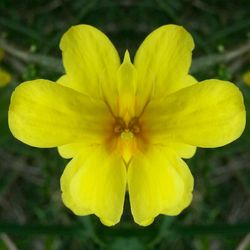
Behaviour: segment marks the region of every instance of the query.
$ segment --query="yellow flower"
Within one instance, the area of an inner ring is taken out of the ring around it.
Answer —
[[[0,87],[4,87],[10,83],[11,79],[11,75],[6,71],[1,68],[0,69]],[[0,62],[4,57],[4,51],[1,47],[0,50]]]
[[[0,68],[0,87],[4,87],[10,83],[11,79],[11,75],[6,71]]]
[[[243,81],[246,85],[250,86],[250,71],[248,71],[244,73],[243,76]]]
[[[184,28],[174,25],[162,26],[149,35],[139,48],[132,63],[127,50],[122,64],[114,47],[105,35],[93,27],[85,25],[71,27],[63,36],[60,44],[66,73],[56,83],[46,80],[38,80],[26,82],[17,87],[12,96],[9,112],[9,126],[14,136],[28,145],[44,148],[58,147],[61,157],[72,158],[61,177],[62,198],[65,205],[78,215],[96,214],[104,224],[110,226],[119,222],[122,214],[125,192],[129,193],[131,208],[135,222],[143,226],[149,225],[158,214],[176,215],[189,205],[192,199],[193,178],[186,164],[181,158],[192,158],[197,147],[211,148],[223,146],[237,139],[245,128],[245,111],[242,95],[238,88],[232,83],[213,79],[204,81],[198,83],[188,72],[191,64],[191,56],[194,45],[192,37]]]

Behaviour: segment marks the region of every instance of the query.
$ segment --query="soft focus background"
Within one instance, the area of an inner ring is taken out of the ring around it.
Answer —
[[[27,146],[13,138],[8,128],[7,113],[11,92],[22,81],[38,78],[57,79],[62,73],[58,44],[61,36],[71,25],[82,23],[94,25],[106,33],[112,40],[122,56],[127,47],[133,55],[138,46],[149,32],[163,24],[173,23],[183,25],[193,35],[196,45],[192,70],[197,79],[218,78],[235,82],[244,93],[246,108],[250,109],[250,79],[243,75],[250,70],[250,0],[209,0],[177,0],[173,1],[159,0],[145,0],[141,1],[131,0],[33,0],[0,0],[0,76],[13,78],[9,84],[2,83],[0,89],[0,249],[19,250],[81,250],[104,249],[110,250],[185,249],[241,250],[250,248],[250,126],[247,127],[242,137],[230,145],[216,149],[199,149],[196,155],[188,162],[195,179],[195,190],[192,205],[177,217],[169,217],[159,216],[151,226],[143,228],[134,224],[127,204],[122,220],[117,226],[110,228],[103,227],[95,216],[75,217],[61,202],[59,180],[67,161],[60,158],[56,149],[38,149]]]

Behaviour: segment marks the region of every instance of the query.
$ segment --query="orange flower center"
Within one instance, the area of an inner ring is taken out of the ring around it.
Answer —
[[[132,118],[128,124],[120,117],[116,117],[113,131],[115,135],[121,135],[121,136],[125,133],[129,133],[133,135],[134,136],[140,133],[141,131],[140,125],[139,123],[139,119],[136,117]]]
[[[147,141],[143,132],[142,125],[138,117],[134,117],[130,119],[130,120],[127,124],[124,119],[120,117],[116,117],[114,122],[112,128],[111,134],[107,141],[107,144],[108,150],[115,151],[119,153],[123,158],[125,162],[129,162],[132,156],[139,152],[140,151],[144,151],[146,148],[148,144],[148,139]]]

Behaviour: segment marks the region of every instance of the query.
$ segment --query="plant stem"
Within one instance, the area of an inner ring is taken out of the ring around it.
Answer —
[[[0,39],[0,47],[2,48],[11,55],[25,62],[30,63],[34,63],[56,72],[59,73],[63,73],[64,71],[62,65],[61,60],[51,57],[40,54],[35,54],[18,49],[11,45],[9,45],[9,43],[3,39]]]

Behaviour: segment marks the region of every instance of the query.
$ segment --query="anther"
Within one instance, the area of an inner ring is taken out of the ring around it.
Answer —
[[[122,126],[118,124],[118,126],[117,124],[114,128],[114,133],[119,134],[123,132],[123,130]]]
[[[140,126],[138,120],[138,119],[139,118],[135,117],[130,120],[132,121],[130,121],[128,126],[130,131],[135,134],[136,134],[140,133],[140,129],[141,131]]]
[[[140,131],[140,127],[138,125],[134,125],[131,130],[134,134],[138,134]]]
[[[114,133],[116,134],[120,134],[125,130],[126,126],[125,122],[124,121],[121,117],[116,117],[114,129]]]

